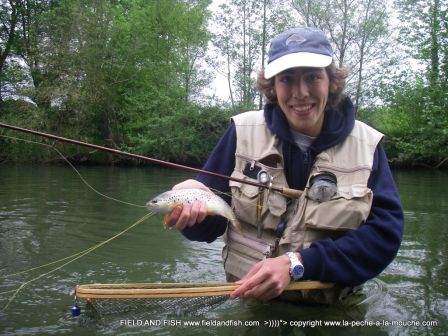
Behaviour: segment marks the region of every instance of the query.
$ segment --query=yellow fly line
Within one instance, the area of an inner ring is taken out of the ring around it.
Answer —
[[[47,275],[51,274],[64,267],[83,257],[104,245],[119,237],[134,227],[145,221],[147,219],[154,215],[152,213],[148,213],[141,218],[130,226],[112,237],[96,245],[67,257],[36,267],[27,270],[4,276],[1,276],[0,278],[6,278],[29,272],[38,269],[46,267],[62,261],[69,260],[59,266],[54,268],[49,271],[39,275],[32,279],[21,284],[19,288],[12,290],[4,292],[0,292],[0,295],[6,294],[13,293],[6,305],[0,310],[5,311],[18,294],[23,288]]]
[[[95,299],[159,299],[182,298],[196,297],[217,296],[227,296],[239,286],[234,283],[191,283],[188,282],[184,283],[149,283],[117,284],[91,284],[79,285],[75,291],[76,298]],[[294,291],[333,288],[333,283],[325,283],[317,281],[298,281],[290,284],[284,291]]]

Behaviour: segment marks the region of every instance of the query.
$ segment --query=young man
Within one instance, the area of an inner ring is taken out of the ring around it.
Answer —
[[[257,87],[267,100],[263,110],[243,113],[232,118],[232,122],[209,158],[203,169],[249,180],[259,180],[261,171],[270,183],[304,191],[300,199],[290,200],[278,193],[205,175],[178,184],[174,188],[209,188],[232,194],[231,203],[237,218],[243,228],[243,235],[231,229],[222,217],[208,217],[205,204],[184,205],[173,210],[167,220],[167,225],[177,227],[188,239],[211,242],[223,234],[226,245],[223,251],[224,265],[228,281],[236,281],[240,285],[230,296],[267,300],[280,296],[291,281],[302,280],[317,280],[336,283],[336,288],[298,293],[292,299],[331,303],[343,298],[354,287],[378,275],[394,258],[401,243],[403,228],[403,215],[400,201],[381,142],[382,134],[355,119],[354,107],[350,99],[341,95],[345,85],[346,71],[336,67],[333,61],[333,51],[324,33],[314,28],[298,28],[283,32],[272,39],[266,69],[258,74]]]

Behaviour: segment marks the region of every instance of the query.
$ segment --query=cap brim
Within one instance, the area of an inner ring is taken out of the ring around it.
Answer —
[[[288,54],[277,59],[276,59],[267,65],[264,72],[265,79],[273,78],[272,77],[287,69],[298,67],[315,67],[320,68],[329,66],[333,60],[331,56],[324,55],[320,54],[310,53],[300,52],[302,53],[296,53]]]

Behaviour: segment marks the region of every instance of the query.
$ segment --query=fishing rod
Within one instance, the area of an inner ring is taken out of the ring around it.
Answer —
[[[0,127],[24,133],[30,134],[55,140],[60,142],[64,142],[103,151],[118,155],[130,157],[136,159],[158,164],[191,172],[200,173],[237,182],[275,191],[281,193],[290,198],[299,198],[303,191],[277,186],[250,181],[217,173],[201,169],[195,168],[166,161],[140,155],[126,152],[111,148],[71,139],[24,128],[3,123],[0,122]]]

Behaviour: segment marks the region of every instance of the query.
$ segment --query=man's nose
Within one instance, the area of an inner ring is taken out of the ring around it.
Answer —
[[[303,78],[299,78],[294,81],[293,90],[293,96],[296,98],[300,98],[307,97],[309,94],[308,86],[306,82]]]

